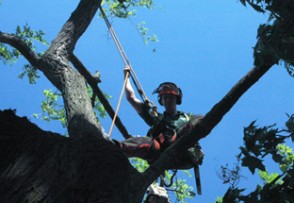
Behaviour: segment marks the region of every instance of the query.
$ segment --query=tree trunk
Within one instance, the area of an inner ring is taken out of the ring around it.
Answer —
[[[72,54],[77,41],[85,31],[96,13],[101,3],[101,0],[82,0],[65,24],[49,48],[39,62],[38,67],[43,71],[46,76],[62,93],[66,113],[69,136],[74,138],[91,137],[103,137],[104,131],[102,127],[97,122],[93,109],[91,105],[91,101],[87,93],[87,89],[85,79],[69,65],[69,58]]]
[[[133,201],[129,199],[130,190],[128,191],[132,169],[126,157],[113,145],[101,139],[94,138],[90,138],[78,140],[66,138],[54,133],[43,131],[26,119],[17,117],[12,110],[0,111],[0,158],[1,162],[0,167],[0,203],[43,202],[123,202],[129,203]]]
[[[48,52],[41,58],[40,63],[40,67],[46,67],[43,71],[49,80],[61,91],[63,98],[65,110],[66,110],[67,126],[70,137],[79,139],[85,137],[98,137],[102,138],[104,134],[104,130],[97,122],[92,105],[91,106],[91,101],[87,92],[86,82],[84,78],[69,65],[69,61],[63,56],[57,56],[50,52]]]

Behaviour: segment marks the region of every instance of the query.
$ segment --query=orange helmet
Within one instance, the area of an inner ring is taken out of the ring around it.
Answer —
[[[153,92],[153,94],[158,93],[158,101],[160,105],[162,105],[161,98],[162,95],[165,94],[171,94],[176,96],[177,98],[176,102],[178,105],[181,104],[183,95],[181,89],[177,87],[177,85],[171,82],[163,82],[165,83],[161,83]]]

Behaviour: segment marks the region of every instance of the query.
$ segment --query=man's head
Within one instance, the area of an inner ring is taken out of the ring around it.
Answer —
[[[176,99],[176,104],[180,105],[181,104],[183,95],[181,89],[177,87],[177,85],[171,82],[163,82],[165,83],[161,83],[153,92],[153,94],[157,93],[158,95],[158,101],[160,105],[163,105],[163,99],[167,99],[168,97],[167,95],[174,95]],[[164,97],[162,96],[165,95]],[[171,97],[173,96],[169,96]]]

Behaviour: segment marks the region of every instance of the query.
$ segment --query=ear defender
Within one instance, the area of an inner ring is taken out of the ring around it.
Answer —
[[[153,92],[153,94],[158,93],[158,103],[161,105],[163,105],[161,101],[161,96],[164,94],[172,94],[176,96],[177,97],[176,104],[180,105],[182,103],[182,99],[183,95],[181,89],[177,87],[178,86],[174,83],[170,82],[163,82],[165,83],[161,83]]]

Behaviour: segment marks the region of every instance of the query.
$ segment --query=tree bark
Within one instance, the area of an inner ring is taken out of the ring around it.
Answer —
[[[87,137],[104,137],[104,130],[98,123],[91,105],[91,101],[87,93],[86,80],[69,65],[69,56],[71,56],[77,41],[85,31],[93,18],[101,3],[101,0],[81,0],[78,6],[64,25],[59,33],[43,56],[40,58],[23,42],[15,36],[0,32],[0,42],[7,43],[19,50],[28,60],[32,65],[42,71],[52,84],[62,93],[66,114],[69,136],[73,138],[79,139]]]
[[[37,67],[39,62],[40,57],[24,42],[20,39],[14,35],[4,33],[0,31],[0,42],[8,44],[16,48],[31,64],[33,66]]]
[[[101,89],[99,88],[98,83],[101,82],[99,78],[96,78],[93,76],[91,74],[86,68],[80,60],[74,55],[74,54],[70,56],[70,60],[75,67],[79,72],[80,74],[84,76],[87,82],[91,87],[92,88],[94,97],[97,96],[107,112],[111,118],[112,119],[114,118],[115,114],[115,112],[106,98],[103,93]],[[120,116],[117,116],[115,122],[116,125],[119,130],[126,140],[127,139],[131,137],[119,117]]]
[[[43,131],[26,119],[18,117],[10,110],[0,111],[0,186],[0,203],[45,202],[51,203],[66,202],[123,202],[130,203],[129,194],[128,190],[130,181],[130,172],[133,172],[127,158],[121,152],[118,148],[103,139],[92,138],[79,140],[70,139],[51,132],[47,132]]]
[[[96,137],[94,136],[103,137],[104,135],[104,130],[97,122],[93,109],[91,105],[91,101],[87,93],[86,81],[81,75],[74,70],[72,68],[69,64],[69,57],[73,51],[76,43],[79,38],[85,31],[93,18],[101,3],[101,0],[81,0],[79,4],[59,33],[49,48],[41,59],[40,63],[40,67],[44,67],[43,72],[52,83],[61,91],[63,98],[66,111],[69,136],[79,139],[85,137]]]

